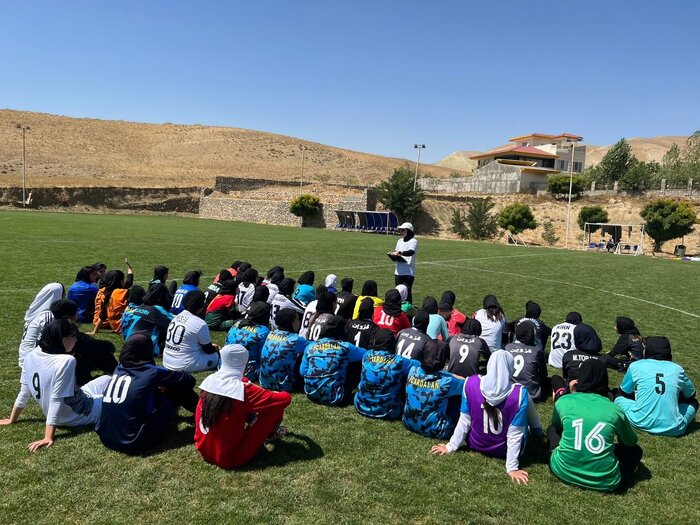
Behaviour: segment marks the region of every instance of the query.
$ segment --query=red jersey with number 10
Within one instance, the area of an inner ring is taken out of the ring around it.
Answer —
[[[390,316],[384,311],[382,306],[380,306],[375,308],[373,316],[373,322],[380,328],[390,329],[395,335],[402,330],[411,327],[410,321],[406,314],[402,312],[397,316]]]

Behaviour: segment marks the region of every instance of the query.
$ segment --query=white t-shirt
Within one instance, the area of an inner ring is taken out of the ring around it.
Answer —
[[[45,326],[53,321],[54,317],[51,311],[44,311],[34,317],[26,327],[19,347],[19,367],[22,368],[25,356],[34,349],[37,345]]]
[[[186,310],[176,316],[170,323],[167,330],[165,346],[163,356],[163,366],[171,370],[194,372],[214,369],[218,365],[219,359],[218,353],[208,354],[202,351],[202,346],[211,343],[211,337],[205,321]]]
[[[268,288],[269,292],[269,296],[267,302],[268,304],[272,304],[272,302],[279,291],[278,285],[275,284],[265,279],[262,284]]]
[[[300,336],[306,338],[310,324],[311,319],[316,312],[316,309],[318,301],[314,300],[309,303],[304,311],[302,319],[302,324],[299,333]]]
[[[410,256],[401,256],[408,262],[395,262],[395,274],[400,275],[415,276],[415,261],[418,250],[418,242],[415,237],[405,242],[401,237],[397,242],[395,252],[415,251],[414,255]]]
[[[270,324],[272,329],[278,329],[275,321],[275,317],[279,311],[286,308],[295,310],[301,314],[303,314],[304,310],[292,300],[283,295],[278,293],[275,296],[271,303]]]
[[[75,375],[76,361],[74,357],[67,354],[48,354],[39,349],[25,355],[21,379],[22,389],[30,394],[23,401],[15,404],[22,409],[26,406],[29,396],[33,397],[40,406],[47,419],[46,424],[58,426],[79,426],[96,424],[100,417],[102,397],[98,393],[83,389],[83,394],[93,399],[86,406],[88,413],[78,413],[65,403],[65,398],[70,398],[76,395],[77,389],[75,383]]]
[[[240,282],[236,296],[236,302],[239,313],[246,313],[252,301],[255,291],[255,286],[251,283],[246,287]]]
[[[570,350],[575,350],[576,348],[574,341],[574,331],[575,325],[564,322],[553,327],[550,342],[550,352],[548,361],[551,366],[561,369],[563,355]]]
[[[504,314],[500,320],[489,320],[487,311],[485,309],[481,309],[476,312],[475,319],[481,323],[482,331],[480,337],[488,344],[489,348],[493,351],[503,348],[502,343],[502,335],[507,321]]]

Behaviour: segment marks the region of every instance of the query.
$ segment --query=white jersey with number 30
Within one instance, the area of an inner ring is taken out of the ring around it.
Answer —
[[[564,353],[576,349],[574,342],[574,331],[575,325],[564,322],[553,327],[551,335],[549,360],[548,361],[550,366],[561,369],[562,367],[562,360]]]
[[[205,321],[186,310],[174,318],[169,324],[166,334],[166,342],[163,357],[163,366],[171,370],[193,372],[213,369],[218,363],[218,354],[207,354],[202,351],[202,346],[211,343],[211,337]]]

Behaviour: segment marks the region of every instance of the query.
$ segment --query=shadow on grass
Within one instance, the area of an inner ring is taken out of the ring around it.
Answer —
[[[700,430],[700,422],[693,420],[688,426],[685,434],[683,435],[690,435]]]
[[[174,428],[168,432],[164,440],[163,440],[155,446],[138,455],[141,457],[148,457],[160,454],[169,450],[173,450],[188,446],[194,446],[194,428],[191,424],[179,430]],[[191,415],[188,419],[192,419]]]
[[[613,492],[613,494],[620,495],[624,495],[632,488],[640,482],[645,481],[652,479],[652,473],[643,463],[640,464],[632,479],[622,484],[618,489]]]
[[[252,471],[261,469],[272,466],[282,466],[301,461],[310,461],[323,457],[324,453],[322,449],[314,440],[307,436],[291,432],[289,432],[285,438],[274,443],[272,450],[268,450],[268,446],[262,446],[254,459],[248,465],[236,470],[245,471]]]

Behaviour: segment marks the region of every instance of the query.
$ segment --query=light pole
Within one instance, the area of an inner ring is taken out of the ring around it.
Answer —
[[[26,131],[32,129],[28,126],[24,126],[20,124],[17,124],[16,127],[22,131],[23,158],[23,170],[22,191],[22,195],[23,207],[26,207],[26,142],[25,138],[26,134]]]
[[[304,171],[305,157],[305,148],[302,144],[302,160],[301,167],[300,188],[300,195],[302,194],[303,180]]]
[[[569,244],[570,218],[571,207],[573,178],[574,158],[576,143],[584,139],[581,137],[580,137],[566,139],[570,143],[571,155],[569,170],[570,180],[568,198],[567,212],[566,229],[565,246],[568,250]]]
[[[425,144],[415,144],[413,148],[418,150],[418,152],[416,166],[414,180],[414,184],[413,188],[415,192],[416,189],[418,172],[420,161],[421,150],[427,147],[426,146]]]

